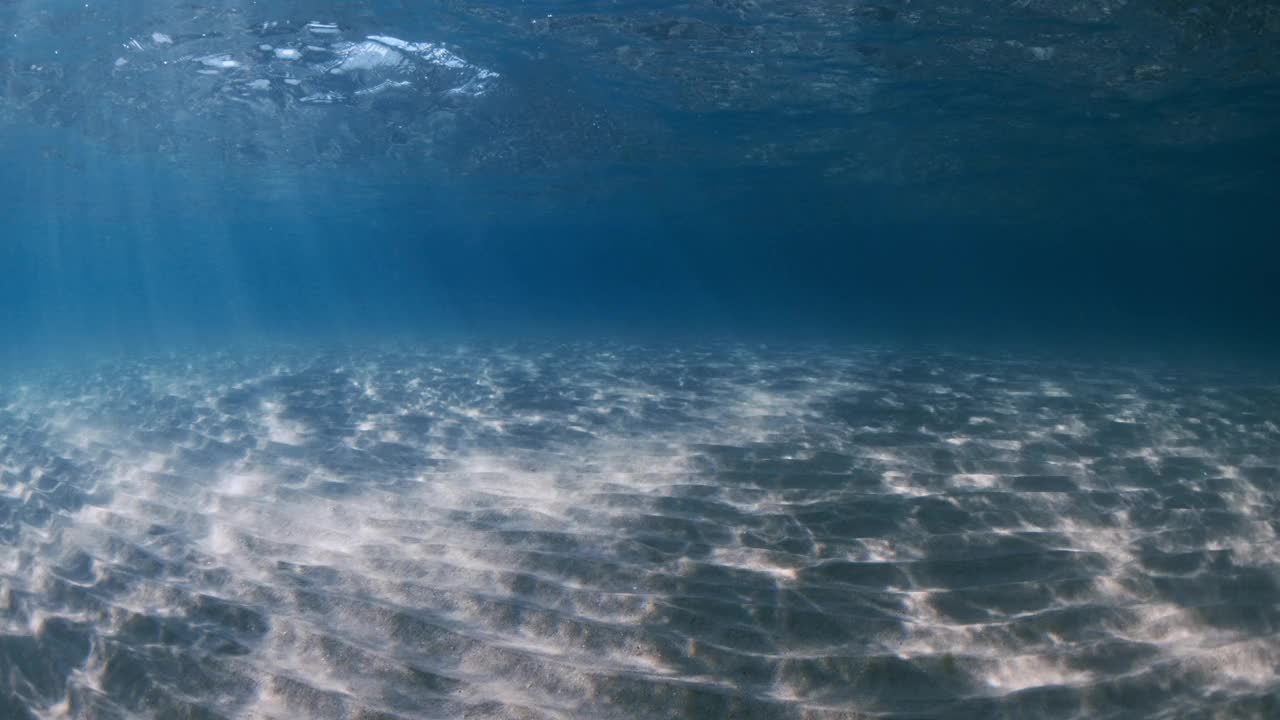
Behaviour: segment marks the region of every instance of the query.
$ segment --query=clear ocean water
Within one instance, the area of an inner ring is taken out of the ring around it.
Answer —
[[[1280,3],[1261,0],[810,0],[343,1],[0,0],[0,719],[418,719],[1280,718]]]

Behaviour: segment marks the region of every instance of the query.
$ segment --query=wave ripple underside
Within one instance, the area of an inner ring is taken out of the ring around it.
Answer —
[[[0,390],[0,712],[6,718],[443,718],[1280,717],[1280,512],[1280,385],[1140,368],[873,350],[648,347],[596,344],[195,355],[44,375]]]

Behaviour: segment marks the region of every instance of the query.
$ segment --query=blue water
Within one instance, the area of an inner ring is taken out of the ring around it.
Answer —
[[[1267,718],[1280,716],[1280,384],[1275,371],[1280,255],[1280,3],[1259,1],[795,2],[788,0],[513,2],[18,2],[0,10],[0,718]]]

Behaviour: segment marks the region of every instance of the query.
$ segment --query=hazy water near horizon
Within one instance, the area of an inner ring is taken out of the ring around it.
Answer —
[[[1276,13],[1272,3],[1087,2],[981,3],[612,3],[241,3],[225,0],[193,6],[151,1],[119,6],[13,3],[0,7],[5,224],[0,310],[9,344],[189,340],[191,335],[357,331],[494,334],[758,333],[1045,335],[1073,333],[1085,343],[1140,338],[1251,344],[1273,341],[1279,160]]]

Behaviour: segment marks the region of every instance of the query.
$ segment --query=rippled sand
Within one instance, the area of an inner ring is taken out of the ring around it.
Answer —
[[[83,372],[49,372],[0,387],[0,717],[475,718],[1280,717],[1280,426],[1280,383],[1241,376],[878,350],[651,347],[578,344],[175,356]]]

